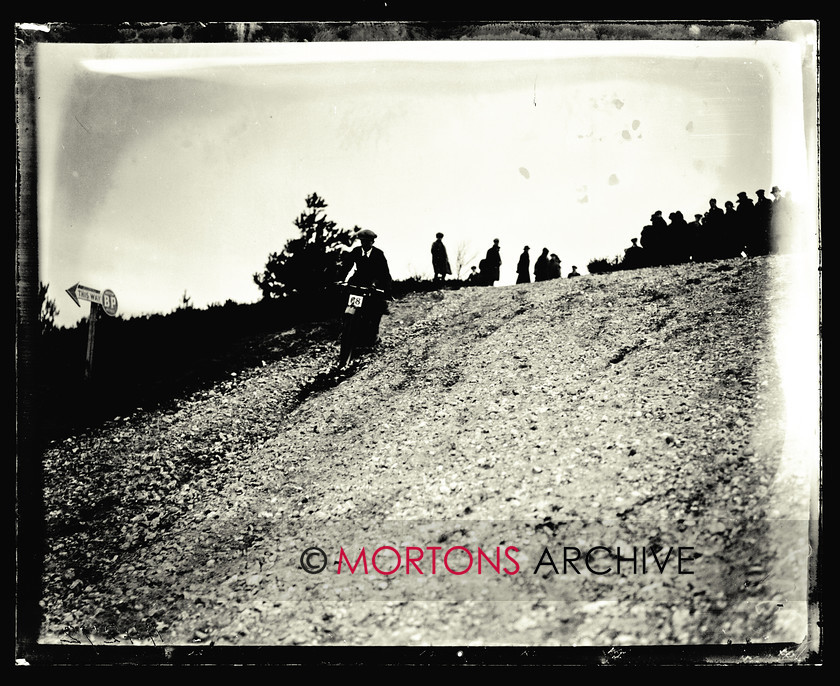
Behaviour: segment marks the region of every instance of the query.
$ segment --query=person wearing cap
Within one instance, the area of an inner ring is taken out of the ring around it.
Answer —
[[[577,270],[577,267],[573,265],[572,267],[572,271],[568,274],[568,278],[572,278],[580,276],[580,274]],[[636,239],[631,239],[635,242]]]
[[[530,283],[530,265],[529,246],[525,245],[517,265],[517,277],[516,284],[526,283]]]
[[[340,271],[340,278],[351,284],[360,286],[378,288],[385,292],[380,311],[373,313],[372,323],[373,341],[377,339],[381,316],[387,312],[386,300],[391,298],[392,284],[392,279],[386,257],[383,251],[373,245],[378,234],[368,229],[361,229],[354,234],[360,245],[345,253],[342,260],[342,267]]]
[[[668,227],[667,223],[663,217],[661,210],[657,210],[650,217],[650,223],[642,228],[640,235],[640,239],[641,247],[645,250],[645,254],[648,259],[647,261],[650,266],[659,266],[665,262],[667,241],[668,237]]]
[[[359,245],[344,255],[342,273],[345,280],[350,274],[349,283],[356,285],[379,288],[389,294],[392,286],[392,281],[386,257],[382,250],[373,245],[378,234],[368,229],[361,229],[354,234],[354,238],[359,241]]]
[[[634,237],[631,240],[631,245],[624,250],[624,257],[622,261],[623,264],[626,269],[635,269],[644,266],[644,249],[638,245],[638,238]],[[569,274],[569,277],[575,276],[574,271],[577,268],[573,266],[573,272]]]
[[[445,280],[446,276],[452,274],[452,272],[446,249],[442,241],[444,234],[439,231],[436,235],[436,239],[432,244],[431,249],[434,277],[433,281],[437,282]]]

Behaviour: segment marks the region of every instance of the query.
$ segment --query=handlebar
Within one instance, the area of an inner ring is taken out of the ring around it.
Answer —
[[[344,281],[339,281],[334,284],[338,286],[354,289],[357,289],[364,292],[374,292],[385,295],[385,290],[370,286],[364,286],[356,284],[352,284],[348,282]]]

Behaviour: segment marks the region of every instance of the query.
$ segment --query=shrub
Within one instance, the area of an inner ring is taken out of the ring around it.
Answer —
[[[600,274],[613,272],[622,269],[622,257],[615,257],[611,259],[607,258],[600,258],[592,260],[588,263],[587,268],[590,274]]]

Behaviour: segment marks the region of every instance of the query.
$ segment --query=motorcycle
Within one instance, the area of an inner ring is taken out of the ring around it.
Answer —
[[[362,286],[343,282],[337,282],[346,297],[346,304],[343,312],[337,368],[343,368],[349,364],[354,354],[360,348],[373,346],[377,341],[379,321],[385,308],[385,291],[379,288]]]

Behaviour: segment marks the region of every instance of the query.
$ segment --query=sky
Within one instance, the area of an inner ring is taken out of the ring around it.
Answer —
[[[252,278],[297,230],[293,223],[314,191],[327,202],[326,216],[347,230],[357,226],[374,230],[395,278],[432,277],[430,246],[439,230],[454,267],[462,253],[464,277],[498,237],[503,261],[499,286],[514,284],[516,263],[524,245],[531,246],[532,263],[544,246],[561,257],[564,276],[574,264],[583,274],[590,259],[619,256],[656,210],[681,212],[688,218],[707,209],[709,197],[723,202],[776,185],[799,199],[815,195],[803,113],[802,44],[792,41],[483,41],[233,44],[39,44],[37,54],[38,216],[40,277],[58,306],[57,325],[71,326],[90,313],[85,301],[78,307],[64,291],[76,284],[116,293],[122,317],[172,312],[186,295],[194,307],[259,300],[260,292]]]

